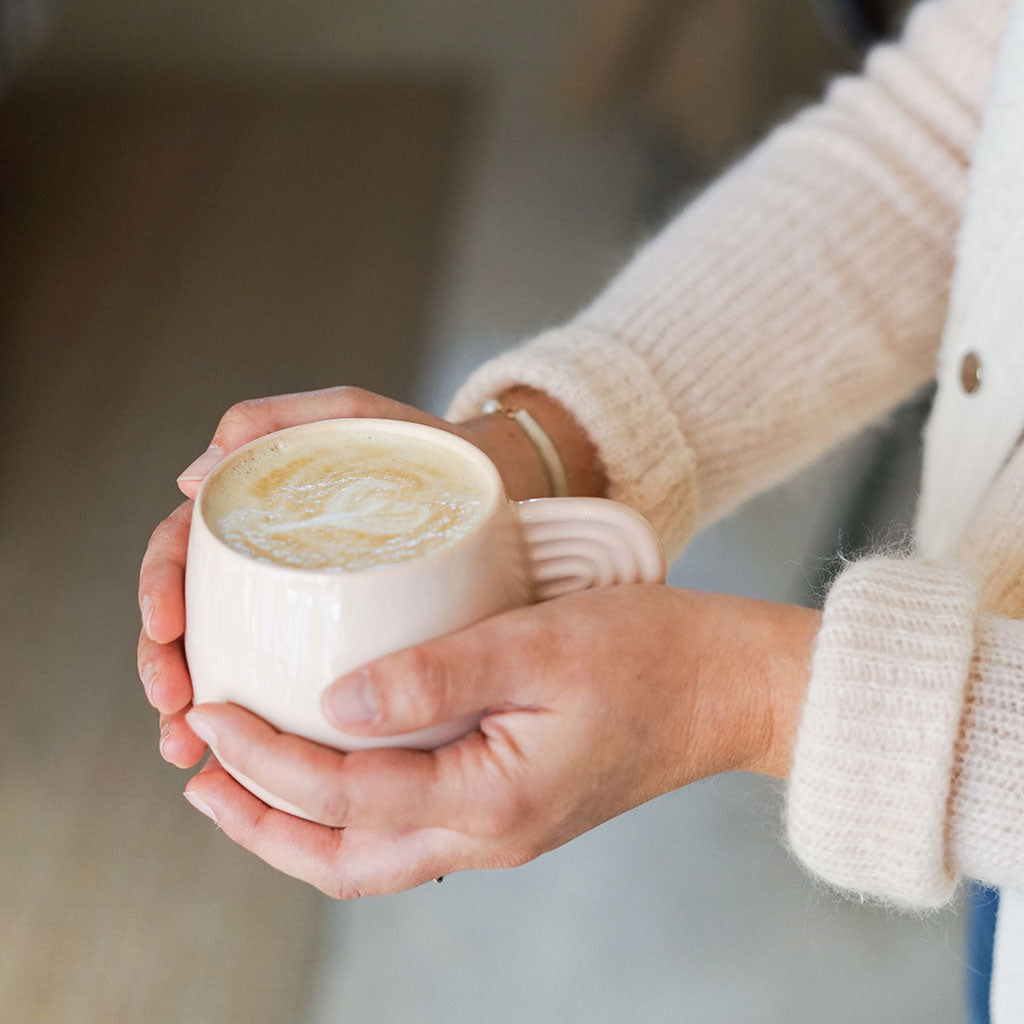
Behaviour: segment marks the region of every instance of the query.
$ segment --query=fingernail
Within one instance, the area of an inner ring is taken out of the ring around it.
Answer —
[[[209,746],[212,750],[216,743],[216,735],[212,725],[207,717],[193,708],[185,714],[186,721],[193,732]]]
[[[368,671],[360,670],[346,681],[335,684],[325,692],[323,701],[325,714],[338,725],[355,725],[369,723],[378,717],[379,711]]]
[[[161,693],[166,687],[166,681],[162,680],[157,673],[150,686],[149,693],[149,700],[152,706],[159,710],[166,705],[166,699],[161,697]]]
[[[147,595],[142,598],[141,605],[141,613],[144,630],[148,636],[152,639],[151,628],[151,622],[153,611],[153,603],[150,597]]]
[[[162,726],[160,730],[160,736],[158,745],[161,756],[164,756],[164,747],[171,730],[170,722]]]
[[[140,676],[147,699],[152,702],[152,686],[158,675],[158,671],[153,663],[147,663],[143,668]]]
[[[209,472],[223,457],[223,450],[218,446],[212,445],[177,477],[178,481],[189,481],[202,480]]]
[[[214,811],[195,793],[186,789],[183,795],[198,811],[206,816],[216,824],[217,820]]]

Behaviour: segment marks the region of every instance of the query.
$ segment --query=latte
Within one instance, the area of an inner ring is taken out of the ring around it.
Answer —
[[[225,543],[252,558],[303,569],[354,571],[389,565],[417,558],[457,541],[481,522],[487,511],[490,486],[478,466],[446,447],[420,438],[369,428],[335,436],[286,437],[249,451],[219,472],[206,497],[205,512],[208,524]]]

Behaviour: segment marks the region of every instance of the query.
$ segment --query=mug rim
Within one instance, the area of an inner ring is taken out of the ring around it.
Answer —
[[[251,565],[270,571],[301,574],[335,580],[400,571],[411,565],[419,566],[442,557],[486,528],[499,507],[509,503],[500,474],[492,460],[480,448],[458,435],[437,427],[410,421],[363,417],[337,417],[293,425],[258,437],[231,452],[204,478],[194,499],[193,529],[197,519],[202,528],[219,549]],[[207,519],[205,497],[207,491],[220,475],[247,453],[270,440],[304,432],[327,432],[334,429],[357,429],[361,426],[419,437],[425,440],[446,444],[475,461],[488,480],[490,486],[484,513],[473,527],[454,541],[421,555],[402,561],[350,570],[332,568],[292,566],[248,555],[229,544],[220,536]]]

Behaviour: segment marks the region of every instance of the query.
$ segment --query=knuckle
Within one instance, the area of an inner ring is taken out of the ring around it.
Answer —
[[[190,499],[178,505],[170,514],[165,521],[170,527],[175,529],[188,528],[191,524],[194,506],[194,501]]]
[[[447,662],[430,647],[420,646],[409,651],[409,671],[414,681],[414,686],[410,687],[407,695],[409,719],[417,721],[431,721],[444,714],[449,705],[451,696],[451,678]]]
[[[266,397],[257,397],[240,401],[236,403],[227,411],[226,415],[245,420],[250,419],[264,410],[272,400]]]
[[[336,900],[347,901],[360,899],[364,892],[351,880],[332,873],[316,885],[328,897]]]
[[[261,804],[257,809],[237,823],[230,820],[218,823],[221,828],[233,839],[245,848],[252,851],[258,848],[261,830],[265,827],[267,817],[270,812],[270,808]]]
[[[372,412],[373,394],[361,388],[347,385],[343,385],[336,389],[335,396],[348,415],[355,417],[363,417]]]
[[[144,555],[140,572],[148,569],[155,557],[180,544],[182,536],[187,540],[187,532],[191,522],[192,502],[188,501],[179,506],[168,516],[157,524],[150,535]]]
[[[352,901],[362,898],[362,893],[343,882],[328,885],[323,891],[331,898],[341,901]]]
[[[261,427],[267,418],[268,399],[257,398],[244,400],[234,404],[222,415],[214,436],[215,440],[221,439],[241,430]]]
[[[294,799],[314,821],[332,828],[343,828],[352,820],[354,808],[353,788],[344,770],[345,760],[338,760],[344,756],[333,751],[322,751],[315,761],[310,761],[308,741],[296,735],[276,732],[271,739],[274,749],[274,759],[284,767],[302,764],[308,769],[306,781],[302,785],[301,792],[297,791]]]
[[[318,788],[314,797],[314,802],[318,805],[309,810],[317,821],[330,827],[337,828],[346,826],[352,819],[353,801],[351,795],[338,785],[326,785]]]
[[[261,767],[258,747],[254,743],[253,738],[246,734],[240,734],[234,729],[224,730],[223,735],[219,735],[215,746],[211,750],[219,760],[230,765],[246,776],[257,777]]]
[[[152,532],[147,545],[147,554],[151,551],[158,550],[164,543],[169,533],[173,530],[174,526],[173,514],[159,522]]]

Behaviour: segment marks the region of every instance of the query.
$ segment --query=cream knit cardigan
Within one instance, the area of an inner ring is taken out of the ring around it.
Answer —
[[[917,558],[873,557],[849,566],[827,597],[791,772],[787,816],[790,845],[811,871],[838,887],[905,906],[932,907],[949,900],[960,876],[1024,890],[1024,449],[1012,450],[1024,424],[1024,302],[1015,314],[1012,296],[1024,293],[1024,228],[1009,265],[1004,255],[1024,211],[1024,9],[1016,9],[1016,52],[1002,58],[989,103],[994,70],[1012,0],[928,0],[915,8],[900,44],[876,47],[860,76],[836,80],[821,103],[781,127],[698,198],[645,247],[599,297],[573,320],[484,365],[462,386],[449,412],[455,419],[475,414],[483,400],[518,382],[545,390],[571,409],[599,448],[614,497],[642,511],[656,525],[672,555],[701,527],[810,461],[938,376],[940,393],[928,432]],[[961,353],[981,344],[984,377],[977,395],[964,395],[958,382]],[[1002,310],[1002,326],[984,320],[991,309]],[[1002,284],[990,280],[1002,260]]]

